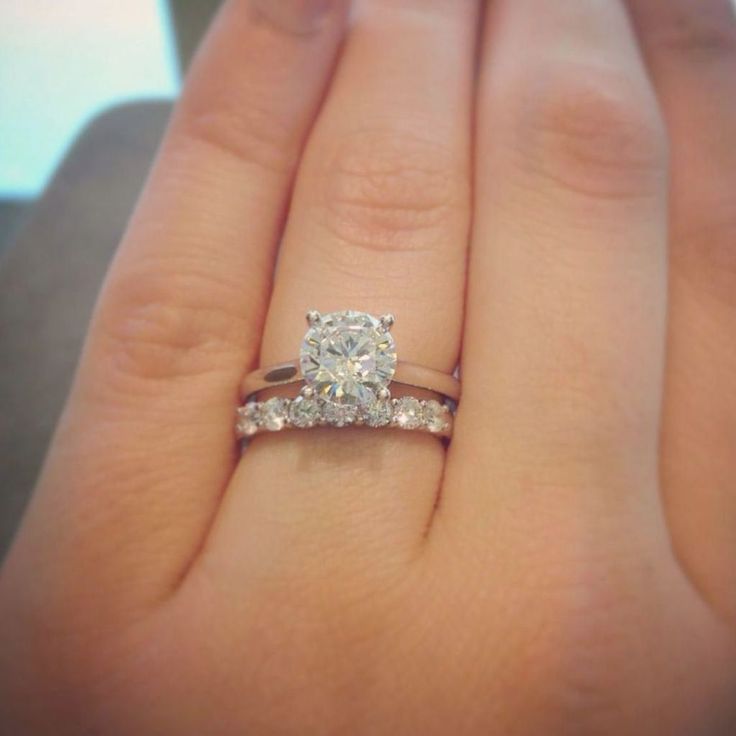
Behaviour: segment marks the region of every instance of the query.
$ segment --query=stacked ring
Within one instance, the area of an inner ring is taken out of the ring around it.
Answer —
[[[347,310],[323,315],[313,310],[307,313],[308,328],[301,345],[299,359],[254,371],[244,378],[241,391],[245,403],[237,410],[236,431],[240,438],[291,428],[306,429],[318,426],[364,426],[376,428],[392,427],[428,432],[444,438],[451,437],[454,411],[461,391],[458,378],[426,367],[398,361],[394,339],[390,331],[395,319],[389,314],[378,317],[365,313]],[[292,385],[301,386],[296,398],[272,396],[264,401],[256,400],[261,391]],[[392,398],[390,388],[391,384],[434,394],[436,398],[424,399],[409,395]]]

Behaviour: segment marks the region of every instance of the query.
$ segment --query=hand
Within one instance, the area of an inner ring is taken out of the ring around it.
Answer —
[[[7,734],[664,734],[734,734],[736,711],[736,211],[736,26],[728,0],[630,0],[629,12],[618,0],[494,0],[485,11],[473,0],[356,0],[350,29],[337,2],[232,0],[223,8],[197,59],[147,187],[104,287],[74,386],[28,514],[3,570],[0,585],[0,709]],[[402,358],[448,372],[461,360],[463,394],[450,449],[431,436],[394,430],[326,429],[258,436],[240,459],[231,430],[239,383],[246,370],[294,357],[308,308],[393,312]]]

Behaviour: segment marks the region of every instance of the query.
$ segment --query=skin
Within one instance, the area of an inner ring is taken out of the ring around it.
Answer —
[[[338,1],[232,2],[226,3],[200,51],[156,164],[102,291],[76,380],[28,513],[0,575],[0,729],[3,734],[731,734],[736,732],[736,256],[736,22],[727,0],[493,0],[354,0],[351,19]],[[461,360],[464,394],[448,451],[433,437],[391,430],[318,430],[257,437],[240,459],[231,431],[239,381],[246,370],[295,356],[307,309],[349,308],[398,316],[393,332],[402,358],[448,372]]]

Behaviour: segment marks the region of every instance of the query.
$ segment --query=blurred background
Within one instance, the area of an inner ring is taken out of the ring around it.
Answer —
[[[95,116],[120,105],[155,99],[172,100],[178,92],[183,72],[193,51],[218,2],[214,0],[63,0],[3,0],[0,6],[0,248],[5,247],[27,209],[41,193],[76,137]]]
[[[102,279],[146,175],[193,53],[220,0],[0,0],[0,559],[7,548],[35,480],[70,383],[88,320]]]

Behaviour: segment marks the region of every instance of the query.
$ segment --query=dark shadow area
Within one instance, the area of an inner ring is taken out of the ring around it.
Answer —
[[[36,477],[71,381],[84,334],[104,273],[120,239],[156,151],[170,111],[169,102],[130,104],[107,112],[92,122],[82,133],[41,198],[27,211],[23,226],[0,259],[0,408],[0,555],[6,548]]]
[[[188,67],[200,41],[220,3],[220,0],[169,0],[169,6],[171,21],[174,27],[174,32],[178,56],[181,68],[184,70]]]
[[[0,256],[6,245],[11,241],[21,224],[29,206],[34,200],[0,198]]]

